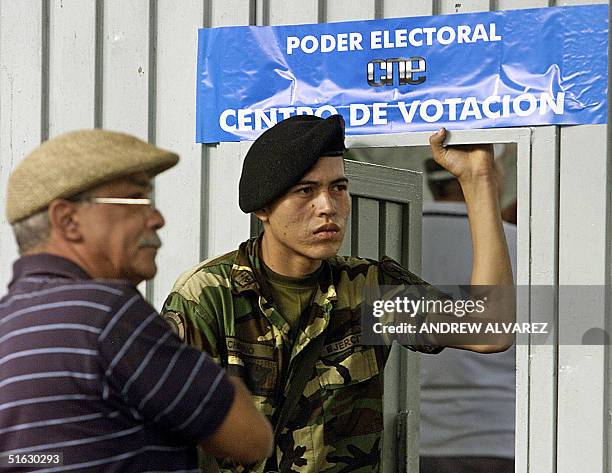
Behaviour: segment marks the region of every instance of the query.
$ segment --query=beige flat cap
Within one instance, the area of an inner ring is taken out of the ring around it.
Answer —
[[[30,216],[48,206],[55,198],[67,198],[111,180],[134,173],[144,171],[153,176],[174,166],[178,161],[178,155],[156,147],[130,135],[98,129],[70,132],[46,141],[33,151],[15,168],[10,176],[7,191],[7,218],[10,224]]]

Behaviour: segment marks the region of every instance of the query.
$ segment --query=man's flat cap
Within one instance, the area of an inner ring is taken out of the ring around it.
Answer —
[[[308,115],[297,115],[282,121],[266,131],[253,143],[244,160],[239,186],[239,206],[243,212],[247,213],[259,210],[283,194],[300,180],[317,161],[322,156],[341,156],[344,151],[344,121],[341,115],[333,115],[325,119]]]
[[[47,141],[33,151],[15,168],[10,176],[7,191],[7,219],[11,224],[28,217],[45,208],[56,198],[68,198],[86,190],[112,180],[138,172],[145,172],[153,176],[175,165],[179,159],[177,154],[156,147],[127,134],[96,129],[69,132]]]

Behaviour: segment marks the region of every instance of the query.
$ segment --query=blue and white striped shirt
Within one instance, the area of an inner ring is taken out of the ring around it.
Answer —
[[[172,472],[197,470],[196,443],[214,432],[224,419],[233,401],[234,391],[224,372],[206,354],[184,345],[132,285],[123,281],[92,280],[81,268],[66,259],[48,254],[21,257],[14,265],[14,276],[7,295],[0,301],[0,456],[10,453],[27,454],[62,453],[64,465],[36,471]]]

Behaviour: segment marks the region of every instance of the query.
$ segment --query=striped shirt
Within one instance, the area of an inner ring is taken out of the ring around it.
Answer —
[[[14,275],[7,294],[0,302],[0,455],[63,453],[63,466],[42,468],[44,472],[67,471],[144,472],[197,471],[196,443],[212,434],[224,419],[233,401],[234,391],[224,372],[205,354],[183,344],[134,287],[126,282],[93,280],[80,268],[66,259],[48,254],[21,257],[14,265]]]

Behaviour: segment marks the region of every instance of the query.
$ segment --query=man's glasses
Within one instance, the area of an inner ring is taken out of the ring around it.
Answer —
[[[153,202],[152,199],[146,198],[129,198],[107,197],[87,197],[89,198],[80,199],[80,201],[96,204],[109,204],[130,205],[153,206]]]
[[[70,199],[74,202],[80,203],[97,204],[127,205],[139,206],[139,208],[145,209],[147,212],[156,211],[156,208],[152,199],[148,198],[110,197],[82,197],[84,198]]]

